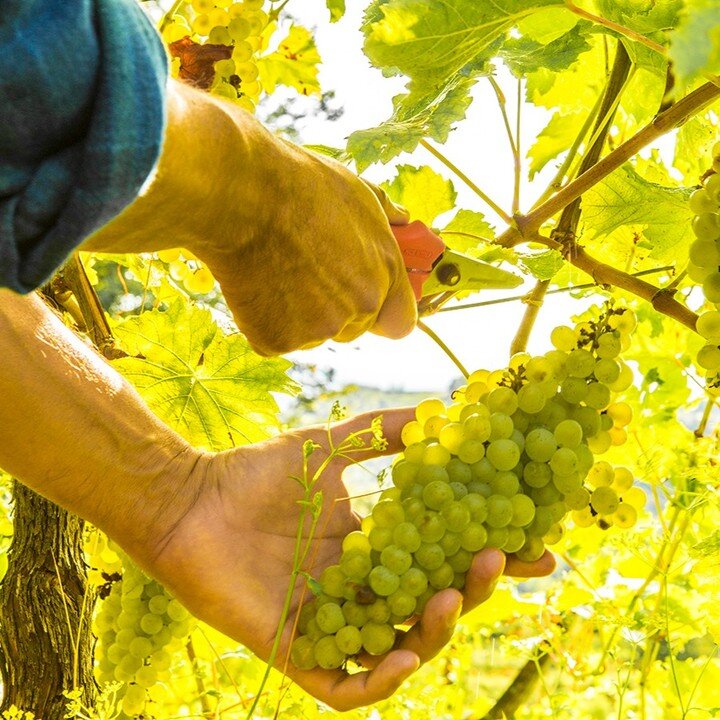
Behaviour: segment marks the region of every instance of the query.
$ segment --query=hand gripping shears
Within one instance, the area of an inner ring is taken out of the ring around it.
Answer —
[[[421,316],[433,313],[459,292],[476,291],[483,289],[508,289],[516,287],[524,282],[521,277],[487,263],[447,248],[442,239],[423,223],[417,220],[405,225],[390,226],[402,253],[410,282],[418,302],[418,311]]]

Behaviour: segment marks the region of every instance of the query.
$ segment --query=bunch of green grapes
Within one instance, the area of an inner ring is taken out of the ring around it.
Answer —
[[[340,562],[325,569],[319,579],[321,593],[302,608],[298,623],[299,634],[291,646],[291,661],[301,669],[336,668],[361,651],[382,655],[395,644],[395,627],[421,612],[434,593],[449,587],[462,589],[475,553],[487,547],[498,548],[530,563],[542,557],[546,545],[558,542],[564,533],[564,520],[571,510],[578,525],[596,524],[601,528],[633,526],[644,497],[627,468],[614,468],[594,457],[624,442],[632,413],[626,403],[612,403],[613,394],[627,389],[634,379],[630,368],[618,358],[637,322],[632,311],[608,305],[596,320],[552,331],[553,350],[536,358],[524,353],[514,356],[506,370],[477,370],[455,394],[449,407],[441,399],[427,399],[416,407],[416,418],[402,429],[405,450],[392,465],[393,486],[384,490],[361,529],[344,538]]]
[[[220,45],[232,48],[231,57],[215,62],[215,77],[210,89],[212,93],[232,100],[248,111],[253,112],[262,89],[258,79],[259,73],[255,58],[257,52],[263,48],[263,36],[269,23],[269,16],[263,9],[263,0],[244,0],[237,2],[230,0],[192,0],[187,6],[187,15],[175,14],[163,28],[163,39],[169,44],[184,37],[189,37],[200,44]],[[179,62],[176,58],[173,70],[177,74]]]
[[[88,583],[101,588],[120,576],[122,571],[122,561],[119,554],[119,549],[107,537],[103,532],[95,528],[88,527],[86,532],[85,545],[85,551],[88,563]]]
[[[160,584],[146,576],[130,562],[125,562],[121,581],[113,582],[108,595],[102,602],[94,620],[94,630],[98,639],[96,654],[96,672],[100,683],[122,682],[121,703],[122,712],[129,718],[143,713],[148,699],[148,690],[167,677],[171,662],[171,651],[190,634],[192,618],[184,607],[169,595]]]
[[[692,222],[692,228],[696,238],[690,248],[690,262],[688,268],[688,274],[691,279],[701,284],[705,299],[710,308],[700,314],[696,327],[697,332],[706,340],[706,344],[699,350],[696,361],[698,365],[705,373],[708,386],[712,388],[720,388],[720,173],[720,142],[713,147],[713,167],[702,186],[690,196],[689,207],[696,214]]]
[[[158,251],[157,258],[168,265],[168,271],[173,280],[180,282],[189,293],[198,294],[205,294],[211,292],[215,286],[215,278],[207,267],[195,255],[184,249],[169,249]]]

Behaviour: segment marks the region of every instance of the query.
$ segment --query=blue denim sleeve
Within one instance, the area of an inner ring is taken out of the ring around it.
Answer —
[[[125,208],[134,199],[153,170],[161,149],[164,130],[167,59],[159,37],[135,0],[2,0],[0,7],[0,213],[0,286],[26,293],[42,284],[83,240]]]

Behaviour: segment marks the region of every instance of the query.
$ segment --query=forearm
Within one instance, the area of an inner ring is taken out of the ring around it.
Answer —
[[[204,457],[154,416],[134,390],[101,358],[68,329],[36,296],[22,296],[0,289],[0,346],[4,355],[0,369],[0,467],[42,495],[93,522],[121,542],[129,552],[139,554],[156,541],[152,536],[182,504],[183,480]],[[177,484],[172,488],[166,478],[177,478]]]
[[[176,81],[169,81],[167,97],[167,126],[161,154],[155,173],[148,181],[139,197],[119,215],[85,241],[81,249],[99,252],[149,252],[172,247],[183,247],[202,253],[204,243],[216,244],[219,237],[236,244],[240,238],[243,224],[250,225],[250,207],[254,206],[253,195],[260,192],[247,178],[254,142],[247,136],[253,133],[268,134],[252,117],[218,99]],[[248,207],[248,215],[243,219],[243,207]]]

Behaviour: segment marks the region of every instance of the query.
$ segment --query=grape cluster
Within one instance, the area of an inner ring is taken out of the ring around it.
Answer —
[[[230,0],[192,0],[186,7],[187,16],[177,13],[164,26],[162,36],[168,45],[187,36],[200,44],[221,45],[232,49],[231,56],[214,62],[215,76],[209,91],[215,94],[230,99],[248,111],[253,112],[262,89],[258,79],[259,73],[254,54],[263,47],[263,35],[269,23],[269,16],[263,9],[263,0],[244,0],[237,2]],[[177,75],[180,59],[174,58],[172,71]]]
[[[555,328],[551,337],[555,349],[542,356],[515,355],[506,370],[473,372],[448,408],[440,399],[427,399],[416,407],[416,419],[402,428],[403,452],[392,466],[393,486],[384,490],[360,530],[345,536],[339,563],[325,568],[319,580],[321,593],[302,608],[298,622],[299,634],[291,646],[291,661],[301,669],[336,668],[357,653],[381,654],[390,650],[395,640],[395,627],[421,611],[433,594],[447,587],[462,588],[475,553],[486,547],[499,548],[529,563],[542,557],[546,545],[558,542],[564,533],[563,520],[571,510],[577,525],[632,527],[645,498],[642,489],[633,486],[632,472],[594,459],[613,445],[623,444],[632,414],[628,404],[611,402],[613,393],[627,389],[633,383],[632,371],[618,357],[637,321],[632,311],[608,305],[594,321]]]
[[[689,205],[695,216],[692,222],[692,228],[696,238],[689,250],[690,259],[688,270],[689,277],[696,282],[701,283],[704,295],[711,308],[701,314],[696,325],[697,332],[707,341],[697,354],[697,363],[705,372],[708,386],[712,388],[720,388],[720,173],[720,142],[713,147],[713,169],[705,179],[704,184],[690,196]]]
[[[147,691],[166,675],[170,667],[172,646],[188,636],[191,629],[191,617],[185,608],[168,594],[160,584],[146,576],[130,562],[124,561],[122,579],[113,583],[94,620],[94,629],[99,641],[96,656],[98,663],[96,669],[98,679],[100,683],[117,682],[123,683],[121,709],[126,716],[136,716],[144,711],[147,699]]]
[[[196,294],[205,294],[211,292],[215,285],[215,279],[209,269],[191,253],[184,249],[168,249],[157,252],[158,259],[167,264],[169,274],[176,282],[180,282],[189,293]]]

